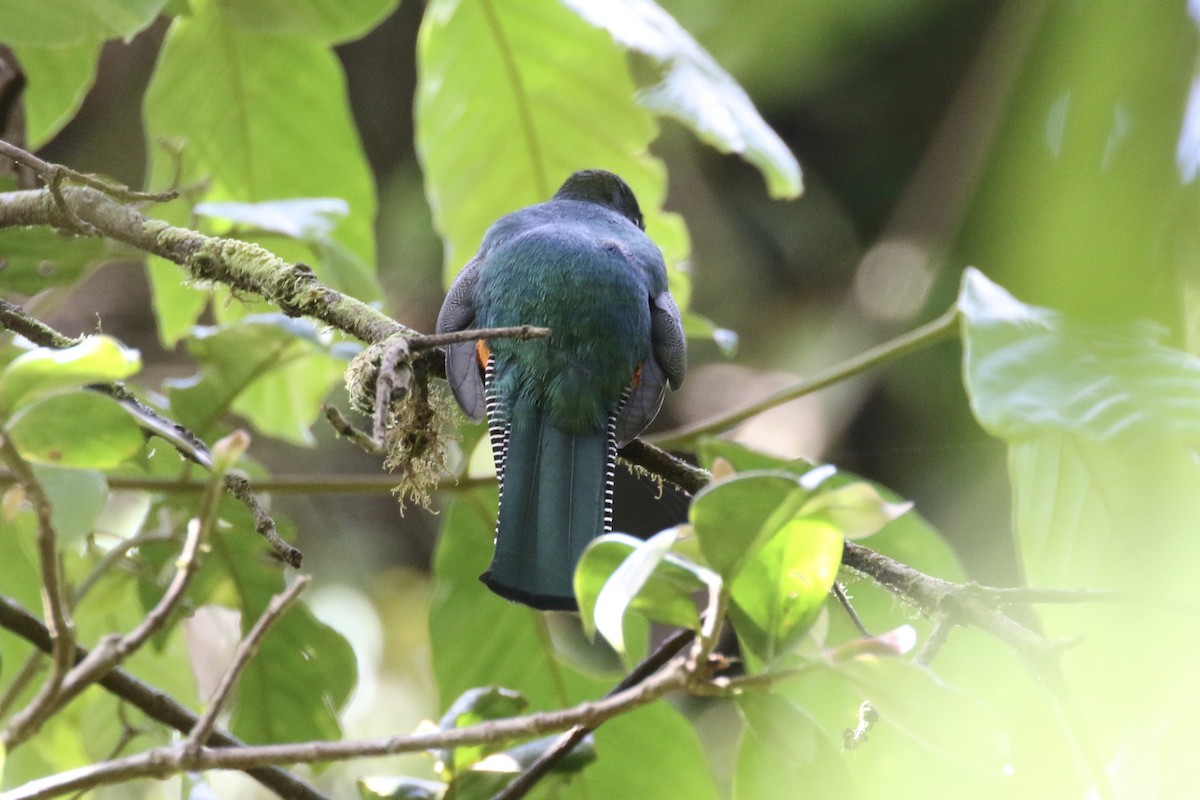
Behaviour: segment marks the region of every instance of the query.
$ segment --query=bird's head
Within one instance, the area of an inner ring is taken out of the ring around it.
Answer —
[[[626,217],[641,230],[645,229],[644,220],[635,196],[629,186],[618,175],[602,170],[583,170],[574,173],[567,179],[555,195],[555,199],[571,199],[595,203],[611,209]]]

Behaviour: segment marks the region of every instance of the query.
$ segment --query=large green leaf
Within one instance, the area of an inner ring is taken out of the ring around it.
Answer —
[[[255,2],[235,2],[227,4],[225,11],[233,22],[257,33],[271,35],[296,35],[308,37],[328,44],[335,44],[358,38],[373,28],[397,7],[399,0],[255,0]]]
[[[27,82],[23,97],[25,106],[26,128],[26,140],[30,149],[36,150],[51,139],[77,112],[94,81],[102,41],[98,39],[85,39],[72,44],[35,46],[27,45],[15,48],[17,57]]]
[[[115,467],[142,449],[145,439],[138,424],[120,404],[109,396],[90,391],[74,391],[49,396],[23,408],[10,423],[9,430],[13,442],[24,458],[33,462],[69,467],[99,469]]]
[[[374,186],[350,112],[342,69],[329,47],[301,36],[261,36],[229,20],[224,5],[210,0],[193,2],[193,16],[176,18],[166,37],[145,99],[143,112],[152,156],[151,185],[165,185],[179,166],[184,183],[205,182],[204,200],[249,202],[332,196],[345,200],[350,211],[332,235],[367,264],[374,264],[373,226],[375,213]],[[152,264],[150,272],[162,339],[174,342],[188,330],[204,306],[205,296],[182,286],[178,268]],[[164,208],[160,217],[184,224],[190,212],[182,200]],[[177,158],[161,151],[160,141],[169,140],[183,148]],[[324,279],[320,262],[313,266]]]
[[[313,441],[309,428],[319,413],[318,405],[341,374],[345,363],[331,356],[327,347],[321,343],[312,324],[280,315],[252,316],[232,325],[201,329],[189,342],[189,352],[202,367],[198,377],[173,383],[169,391],[173,416],[201,435],[207,435],[226,412],[234,411],[252,422],[263,433],[305,444]]]
[[[802,193],[801,167],[785,144],[760,116],[746,92],[679,24],[672,16],[651,0],[564,0],[565,4],[590,23],[609,32],[621,46],[649,58],[662,76],[656,83],[638,92],[638,100],[645,107],[658,114],[678,119],[704,141],[722,152],[739,154],[761,171],[774,198],[796,198]]]
[[[1010,442],[1048,431],[1061,432],[1098,442],[1117,440],[1128,442],[1147,434],[1200,440],[1200,359],[1159,343],[1160,333],[1150,326],[1105,327],[1073,323],[1055,311],[1023,304],[975,269],[966,270],[958,303],[963,316],[964,373],[973,411],[985,430]]]
[[[8,364],[0,374],[0,417],[8,416],[21,405],[35,398],[66,388],[80,387],[92,383],[119,381],[136,373],[141,365],[140,354],[107,335],[88,336],[73,347],[61,349],[40,347],[22,354]]]
[[[165,4],[167,0],[8,0],[0,4],[0,33],[7,44],[58,45],[76,44],[86,40],[101,40],[118,37],[128,39],[149,25]]]
[[[447,276],[455,274],[477,248],[486,228],[501,215],[532,203],[548,200],[564,179],[579,168],[605,168],[620,175],[633,187],[645,215],[648,233],[663,251],[669,265],[677,265],[688,253],[687,237],[680,217],[661,211],[666,190],[665,167],[647,151],[659,130],[652,116],[634,102],[635,89],[622,51],[604,31],[594,29],[556,0],[516,2],[435,0],[427,7],[418,42],[417,144],[436,227],[444,238]]]

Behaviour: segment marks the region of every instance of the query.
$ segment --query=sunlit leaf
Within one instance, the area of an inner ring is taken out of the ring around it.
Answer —
[[[806,517],[827,522],[848,539],[863,538],[874,534],[887,524],[912,508],[912,502],[898,503],[887,502],[869,482],[855,481],[850,483],[818,493],[807,502],[801,511]]]
[[[468,770],[457,775],[450,785],[450,792],[456,800],[488,800],[557,743],[559,736],[553,735],[518,745],[490,755],[476,763]],[[556,762],[549,773],[551,777],[577,773],[598,759],[593,735],[588,735],[560,760]]]
[[[689,519],[708,565],[717,572],[729,583],[733,582],[742,567],[777,530],[799,511],[809,493],[799,485],[795,477],[781,472],[745,473],[733,479],[707,486],[696,494],[689,510]]]
[[[732,604],[730,611],[739,640],[763,663],[769,664],[790,650],[820,613],[840,567],[843,537],[835,527],[819,520],[801,517],[792,519],[777,529],[745,564],[731,587]]]
[[[142,365],[139,352],[126,347],[115,339],[104,335],[88,336],[77,345],[63,349],[42,347],[26,352],[9,363],[0,374],[0,417],[9,415],[20,405],[40,396],[66,388],[79,387],[94,383],[118,381],[136,373]]]
[[[760,116],[749,97],[737,83],[666,11],[650,0],[566,0],[566,5],[594,25],[608,31],[623,47],[650,58],[661,72],[661,80],[637,93],[639,102],[654,113],[678,119],[704,141],[721,151],[737,153],[761,170],[773,198],[795,198],[802,192],[800,166],[785,144]]]
[[[682,627],[696,627],[699,618],[691,594],[704,589],[704,581],[700,576],[703,570],[680,559],[669,557],[669,551],[678,538],[678,530],[668,529],[645,541],[622,534],[607,534],[590,544],[576,569],[575,590],[580,602],[580,612],[584,627],[589,636],[597,630],[620,652],[624,652],[624,620],[627,609],[634,608],[650,618]]]
[[[728,357],[732,357],[736,354],[739,342],[739,336],[735,331],[717,326],[713,321],[692,311],[686,311],[683,316],[684,333],[688,338],[701,339],[709,339],[716,343],[722,354]]]
[[[556,0],[532,0],[520,3],[463,3],[456,0],[435,0],[427,6],[418,40],[417,144],[435,224],[444,241],[446,276],[453,276],[475,252],[487,227],[505,213],[548,199],[570,174],[584,168],[603,168],[621,175],[635,192],[646,219],[647,233],[663,251],[669,266],[677,266],[688,254],[687,234],[680,216],[662,211],[666,190],[665,167],[647,151],[659,130],[653,116],[634,102],[635,90],[623,52],[607,34],[590,26]],[[467,124],[471,135],[461,135]]]
[[[13,419],[8,429],[14,443],[24,458],[37,463],[79,468],[104,469],[115,467],[139,451],[145,442],[142,431],[127,411],[113,398],[96,392],[74,391],[49,396],[23,408]]]

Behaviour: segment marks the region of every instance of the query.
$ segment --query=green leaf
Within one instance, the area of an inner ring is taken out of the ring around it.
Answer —
[[[835,528],[845,537],[851,539],[864,538],[877,532],[890,522],[907,512],[914,506],[912,502],[896,503],[886,501],[875,487],[866,481],[853,481],[843,485],[819,492],[807,502],[800,512],[810,519],[823,521]]]
[[[74,391],[50,396],[22,408],[7,427],[13,442],[24,458],[37,463],[79,468],[104,469],[115,467],[141,450],[145,440],[140,427],[119,402],[105,395],[87,391]]]
[[[127,348],[115,339],[104,335],[88,336],[78,344],[64,349],[40,347],[25,353],[10,362],[0,374],[0,417],[8,416],[21,405],[37,397],[63,389],[80,387],[90,384],[123,380],[137,372],[142,364],[137,350]]]
[[[661,248],[669,266],[678,265],[688,254],[687,234],[680,217],[662,211],[666,190],[665,166],[647,150],[659,132],[654,118],[634,102],[635,89],[622,51],[607,34],[590,26],[556,0],[532,0],[516,3],[433,0],[426,9],[418,41],[418,93],[416,101],[416,138],[435,224],[444,241],[447,278],[453,276],[476,250],[487,227],[503,214],[547,199],[572,172],[586,168],[603,168],[621,175],[635,192],[645,216],[648,234]],[[468,110],[470,135],[462,134]]]
[[[945,684],[931,671],[914,663],[893,658],[862,657],[836,663],[832,668],[838,675],[850,682],[861,695],[871,702],[882,718],[931,750],[958,764],[995,776],[1001,775],[1009,761],[1009,740],[998,719],[973,696]]]
[[[737,697],[737,708],[747,723],[739,742],[733,780],[733,800],[770,800],[793,795],[800,786],[808,797],[853,798],[859,795],[844,757],[809,715],[786,699],[775,695],[747,692]]]
[[[66,545],[79,540],[91,533],[95,523],[104,508],[108,491],[107,483],[102,473],[96,471],[35,464],[32,468],[43,491],[52,506],[51,521],[61,545]]]
[[[268,35],[294,35],[306,37],[328,44],[343,43],[360,37],[371,30],[398,6],[400,0],[255,0],[255,2],[237,2],[229,4],[222,9],[234,23],[256,33]]]
[[[374,185],[349,108],[344,76],[336,57],[326,45],[302,37],[257,35],[227,18],[226,5],[207,0],[197,0],[193,16],[176,18],[169,30],[144,101],[148,142],[172,141],[183,147],[178,158],[152,147],[151,185],[167,185],[178,167],[182,183],[206,182],[205,201],[257,202],[333,196],[346,202],[350,211],[332,235],[365,263],[374,264],[373,228],[375,213]],[[204,307],[205,297],[181,288],[177,267],[165,272],[160,264],[150,270],[161,337],[170,344],[184,334]],[[163,218],[179,224],[187,222],[190,211],[181,200],[161,208]],[[319,263],[313,266],[324,280]]]
[[[772,535],[798,511],[809,496],[809,491],[801,487],[794,476],[780,472],[744,473],[728,480],[708,485],[695,495],[689,510],[689,519],[708,565],[722,576],[731,585],[743,566]]]
[[[23,96],[26,120],[26,143],[29,149],[36,151],[56,135],[75,115],[94,82],[102,41],[98,39],[86,39],[69,45],[45,46],[24,45],[14,48],[19,64],[28,81]]]
[[[499,687],[491,686],[471,689],[459,696],[443,715],[438,724],[439,729],[445,730],[473,725],[485,721],[518,715],[528,707],[528,701],[521,693]],[[478,745],[436,751],[442,765],[441,770],[448,778],[480,760],[488,753],[496,750],[497,746]]]
[[[75,44],[86,40],[102,40],[117,37],[127,40],[152,23],[167,0],[42,0],[38,2],[0,2],[0,27],[6,44],[57,45]]]
[[[669,554],[681,533],[674,527],[644,541],[622,534],[608,534],[592,542],[582,556],[575,575],[575,591],[580,603],[580,615],[589,638],[598,630],[619,653],[625,654],[624,625],[626,611],[632,607],[649,618],[681,627],[695,628],[698,624],[698,615],[692,593],[705,589],[704,569]],[[712,581],[720,580],[709,572]]]
[[[239,322],[219,327],[199,329],[188,343],[189,352],[201,366],[201,374],[188,380],[170,382],[168,392],[174,417],[200,435],[207,435],[226,412],[232,410],[249,420],[261,432],[301,444],[312,443],[311,425],[319,413],[319,403],[341,375],[345,363],[331,356],[327,347],[320,343],[314,324],[275,314],[247,317]]]
[[[730,614],[741,642],[762,662],[769,665],[796,644],[818,615],[837,576],[842,554],[843,537],[839,529],[819,520],[802,517],[790,520],[777,530],[745,565],[732,585]]]
[[[1107,327],[1072,323],[1057,312],[1023,304],[975,269],[965,271],[958,304],[963,316],[964,374],[972,409],[981,425],[993,435],[1011,441],[1047,431],[1067,432],[1093,441],[1124,440],[1148,434],[1189,437],[1200,435],[1200,359],[1158,343],[1160,332],[1149,326]]]
[[[278,233],[300,240],[314,240],[329,236],[339,220],[349,215],[349,207],[343,199],[327,197],[315,197],[267,201],[256,203],[234,202],[209,202],[197,204],[193,210],[197,215],[208,218],[215,218]]]
[[[565,0],[566,5],[590,23],[609,32],[621,46],[650,58],[662,75],[659,82],[638,92],[638,101],[656,114],[675,118],[692,130],[701,140],[725,153],[736,153],[761,170],[772,198],[797,198],[802,192],[801,168],[785,144],[760,116],[746,92],[667,12],[650,0]]]

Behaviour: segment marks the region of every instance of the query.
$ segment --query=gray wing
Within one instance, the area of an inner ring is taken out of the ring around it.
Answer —
[[[485,409],[485,397],[483,377],[476,359],[476,341],[469,341],[446,346],[446,376],[456,400],[466,415],[474,421],[481,420]],[[457,332],[475,327],[474,291],[483,261],[477,256],[463,268],[452,284],[439,313],[436,326],[436,333]]]
[[[619,445],[623,445],[635,437],[648,426],[661,409],[667,386],[676,389],[682,385],[686,369],[686,345],[680,312],[668,291],[650,299],[652,356],[642,366],[640,378],[620,412],[617,422],[616,436]]]

